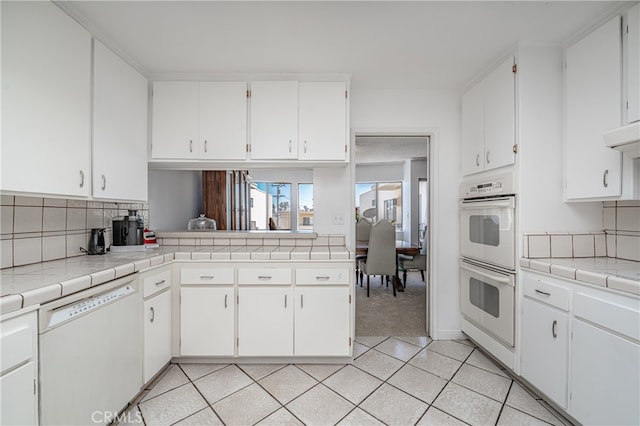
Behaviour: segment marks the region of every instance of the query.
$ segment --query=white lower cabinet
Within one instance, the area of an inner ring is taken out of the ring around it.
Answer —
[[[167,290],[156,296],[155,296],[144,302],[143,310],[144,314],[144,347],[143,370],[143,382],[146,383],[171,359],[171,293]]]
[[[180,351],[182,356],[234,356],[234,351],[235,314],[234,291],[233,287],[181,287],[181,336]]]
[[[350,307],[350,292],[349,287],[297,287],[295,294],[294,354],[301,356],[348,356],[350,352],[350,323],[349,319]]]
[[[266,286],[262,287],[243,287],[238,289],[238,356],[293,356],[294,307],[293,289],[289,287],[277,287]]]
[[[575,318],[572,325],[571,356],[571,364],[572,368],[570,381],[571,397],[569,404],[569,413],[582,424],[633,425],[640,425],[640,346],[638,342],[640,335],[640,316],[637,300],[633,310],[621,304],[578,294],[575,298]]]
[[[638,297],[598,289],[578,281],[561,279],[538,273],[523,271],[523,293],[521,331],[521,376],[580,423],[587,425],[640,425],[640,317],[640,301]]]
[[[148,383],[170,360],[172,355],[171,346],[172,341],[171,288],[171,267],[164,267],[147,272],[143,272],[139,278],[143,300],[143,383]]]
[[[542,303],[525,298],[522,307],[522,346],[521,375],[560,406],[566,409],[567,395],[567,373],[568,337],[568,314]]]
[[[38,373],[37,310],[21,314],[9,314],[2,321],[0,325],[0,347],[1,351],[0,362],[1,367],[0,382],[0,424],[7,425],[31,425],[38,424],[38,392],[37,381]]]

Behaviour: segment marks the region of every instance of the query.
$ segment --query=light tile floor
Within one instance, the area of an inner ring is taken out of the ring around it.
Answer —
[[[425,337],[356,337],[353,365],[266,364],[262,365],[208,364],[170,364],[161,378],[157,379],[122,418],[132,424],[161,425],[381,425],[567,425],[571,424],[544,402],[525,389],[469,341],[433,341]]]

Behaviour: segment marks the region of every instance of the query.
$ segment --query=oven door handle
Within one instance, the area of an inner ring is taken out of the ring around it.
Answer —
[[[504,276],[490,273],[479,270],[479,269],[467,266],[463,263],[461,263],[460,266],[463,269],[478,275],[480,275],[493,281],[506,285],[513,286],[509,277]]]
[[[486,201],[477,202],[469,201],[461,201],[459,206],[463,209],[468,210],[476,209],[497,208],[514,208],[514,204],[512,200],[508,199],[500,199],[502,200]]]

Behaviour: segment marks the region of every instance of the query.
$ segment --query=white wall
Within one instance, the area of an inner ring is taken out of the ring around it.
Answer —
[[[558,231],[562,232],[595,231],[602,229],[602,202],[564,203],[563,198],[564,178],[563,123],[563,59],[561,47],[543,44],[522,44],[518,48],[519,143],[520,195],[519,207],[522,232],[543,232]]]
[[[313,172],[314,194],[314,231],[320,234],[328,234],[349,236],[355,229],[355,211],[353,207],[353,196],[354,190],[349,167],[327,167],[325,168],[315,168]]]
[[[418,227],[419,223],[419,212],[420,208],[419,199],[419,179],[424,178],[424,179],[428,178],[428,162],[425,160],[411,160],[406,162],[409,169],[408,179],[406,181],[410,189],[410,201],[405,205],[410,207],[409,211],[405,213],[406,222],[409,226],[405,225],[405,240],[409,240],[414,244],[419,244],[419,231]]]
[[[187,230],[189,220],[196,217],[201,213],[202,205],[202,179],[200,171],[183,171],[149,170],[149,197],[150,229],[157,231],[166,231]]]
[[[458,190],[461,173],[461,94],[456,90],[419,90],[353,89],[351,93],[351,125],[354,132],[373,132],[388,133],[401,132],[432,133],[431,148],[433,170],[431,170],[432,244],[431,284],[433,300],[430,306],[437,306],[438,316],[430,315],[432,337],[436,339],[460,338],[459,281],[458,261],[459,255]]]

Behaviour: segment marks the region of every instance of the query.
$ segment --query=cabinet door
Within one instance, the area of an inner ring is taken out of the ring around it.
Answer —
[[[147,126],[148,84],[145,78],[101,43],[95,40],[94,55],[93,141],[93,197],[99,198],[147,201]]]
[[[146,383],[171,359],[171,298],[169,290],[164,292],[144,302],[144,347],[143,370],[143,382]]]
[[[512,68],[514,64],[514,58],[510,57],[497,68],[487,77],[485,82],[484,145],[484,156],[485,170],[493,169],[514,163],[513,147],[515,143],[515,77]]]
[[[153,159],[193,159],[198,157],[199,153],[198,135],[199,113],[199,82],[160,81],[154,83],[153,88],[152,154]]]
[[[621,39],[620,16],[611,20],[566,50],[566,199],[577,199],[617,196],[621,194],[621,153],[604,146],[602,132],[621,126]]]
[[[626,58],[626,95],[627,123],[631,123],[640,120],[640,5],[636,5],[628,11],[626,18],[626,31],[622,31],[626,38],[625,54]]]
[[[31,361],[18,368],[0,377],[0,392],[1,400],[0,423],[4,425],[34,425],[38,424],[38,399],[36,391],[36,365],[34,361]]]
[[[90,192],[91,84],[91,35],[51,2],[1,2],[2,52],[2,133],[1,190],[77,196],[88,196]]]
[[[227,159],[242,160],[246,159],[247,131],[247,86],[245,82],[200,82],[199,112],[199,145],[200,158],[213,159]]]
[[[522,309],[522,352],[521,375],[560,406],[566,409],[567,395],[568,314],[562,313],[555,309],[524,297]]]
[[[481,82],[472,88],[463,96],[462,103],[462,161],[463,174],[466,175],[482,171],[484,167],[484,84]]]
[[[251,159],[297,159],[298,147],[298,81],[257,81],[251,83]]]
[[[348,356],[350,352],[350,320],[349,287],[305,287],[296,289],[295,314],[295,347],[294,351],[296,356]]]
[[[235,313],[234,292],[232,287],[208,288],[181,288],[181,356],[234,356]]]
[[[238,356],[293,356],[293,291],[289,288],[238,288]]]
[[[640,424],[640,412],[639,408],[640,394],[640,348],[637,344],[577,319],[572,324],[571,359],[571,375],[570,384],[571,398],[568,412],[582,424],[633,425]]]
[[[298,158],[304,160],[344,160],[346,155],[346,84],[342,82],[300,82],[299,87],[299,135]]]

